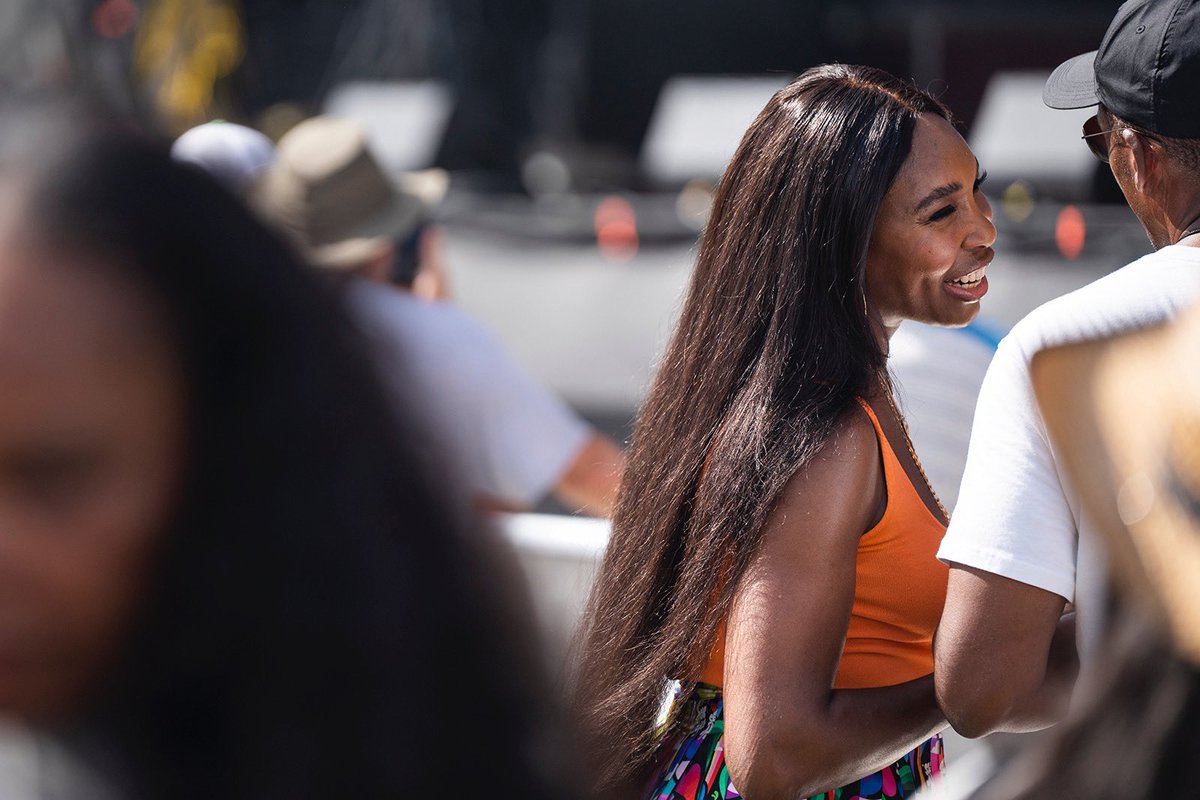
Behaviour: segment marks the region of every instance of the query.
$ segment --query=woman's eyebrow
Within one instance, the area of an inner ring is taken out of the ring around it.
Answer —
[[[953,182],[939,187],[933,190],[915,206],[912,212],[914,215],[920,213],[924,208],[961,190],[964,186],[959,182]],[[979,163],[977,157],[975,160],[975,169],[976,175],[979,175]]]
[[[926,207],[938,201],[954,194],[962,190],[963,184],[957,181],[936,188],[932,191],[917,204],[913,210],[913,214],[918,214]]]

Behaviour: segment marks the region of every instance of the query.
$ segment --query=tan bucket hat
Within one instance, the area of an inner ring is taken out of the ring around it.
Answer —
[[[1031,367],[1035,391],[1050,433],[1089,512],[1104,535],[1115,579],[1132,602],[1146,604],[1164,623],[1179,651],[1194,663],[1200,664],[1200,354],[1200,307],[1171,323],[1109,339],[1049,349],[1035,356]]]
[[[444,172],[439,186],[425,191],[429,198],[406,186],[409,181],[419,186],[437,182],[435,172],[410,176],[404,185],[391,180],[372,155],[364,131],[351,121],[320,115],[301,122],[281,138],[276,149],[276,158],[250,191],[251,202],[297,241],[315,265],[333,269],[347,269],[359,266],[376,254],[386,241],[415,229],[445,190]]]

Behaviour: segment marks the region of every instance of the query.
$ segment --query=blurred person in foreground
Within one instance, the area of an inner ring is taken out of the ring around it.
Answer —
[[[945,610],[935,641],[937,696],[957,732],[974,738],[997,730],[1020,732],[1046,727],[1062,717],[1081,659],[1085,670],[1096,656],[1104,606],[1105,569],[1097,535],[1048,435],[1034,399],[1029,373],[1030,358],[1044,348],[1108,336],[1153,325],[1173,316],[1200,292],[1200,104],[1195,100],[1200,81],[1200,1],[1134,0],[1121,5],[1098,50],[1062,64],[1045,83],[1044,100],[1053,108],[1099,107],[1084,126],[1084,142],[1110,169],[1157,251],[1081,289],[1041,306],[1021,321],[1001,343],[981,389],[959,501],[938,556],[951,565]],[[1063,613],[1073,603],[1077,613]]]
[[[977,316],[995,235],[977,161],[938,100],[878,69],[828,64],[808,70],[773,97],[748,130],[721,180],[677,328],[640,416],[607,552],[593,590],[582,633],[576,704],[596,759],[601,793],[668,800],[710,798],[909,797],[941,770],[943,717],[934,698],[932,636],[942,605],[946,568],[934,557],[947,517],[925,477],[895,403],[887,370],[889,339],[904,319],[961,327]],[[679,688],[661,726],[655,722],[673,680]]]
[[[0,180],[0,712],[16,717],[66,749],[79,781],[58,796],[73,798],[375,798],[460,796],[561,797],[552,777],[562,736],[550,723],[533,650],[506,595],[505,572],[478,536],[464,535],[444,498],[447,482],[425,472],[410,449],[410,420],[389,402],[338,299],[292,256],[289,248],[212,179],[171,162],[165,152],[121,135],[109,134],[6,158]],[[505,733],[466,750],[476,731]]]
[[[276,158],[250,193],[256,206],[298,241],[305,255],[319,268],[345,279],[351,313],[378,345],[379,363],[396,392],[419,409],[430,430],[432,442],[449,454],[453,471],[462,476],[480,507],[507,510],[528,509],[550,491],[567,507],[603,517],[610,514],[623,466],[623,454],[616,444],[583,421],[560,400],[525,374],[482,326],[448,303],[424,302],[407,290],[422,273],[435,268],[440,258],[435,231],[428,229],[427,209],[418,196],[391,181],[372,156],[363,133],[353,122],[318,116],[296,126],[279,141]],[[388,366],[394,352],[407,368],[398,374]]]
[[[1194,599],[1200,579],[1200,369],[1195,369],[1195,353],[1200,344],[1199,306],[1172,323],[1100,340],[1057,347],[1036,354],[1031,369],[1033,385],[1048,431],[1095,527],[1112,567],[1112,600],[1102,639],[1105,660],[1082,678],[1071,714],[1041,745],[1019,754],[977,788],[940,798],[970,796],[976,800],[1034,800],[1077,797],[1092,800],[1132,800],[1196,797],[1195,755],[1200,751],[1200,605]]]

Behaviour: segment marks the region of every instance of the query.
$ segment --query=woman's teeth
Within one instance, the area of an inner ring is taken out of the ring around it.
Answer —
[[[950,283],[961,286],[970,287],[979,283],[985,275],[986,267],[983,267],[959,278],[948,281]]]

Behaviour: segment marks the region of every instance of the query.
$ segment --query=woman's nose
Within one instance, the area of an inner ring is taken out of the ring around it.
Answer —
[[[980,192],[975,195],[975,215],[971,231],[964,243],[965,249],[975,249],[981,247],[991,247],[995,242],[997,232],[993,221],[993,210],[985,195]]]

